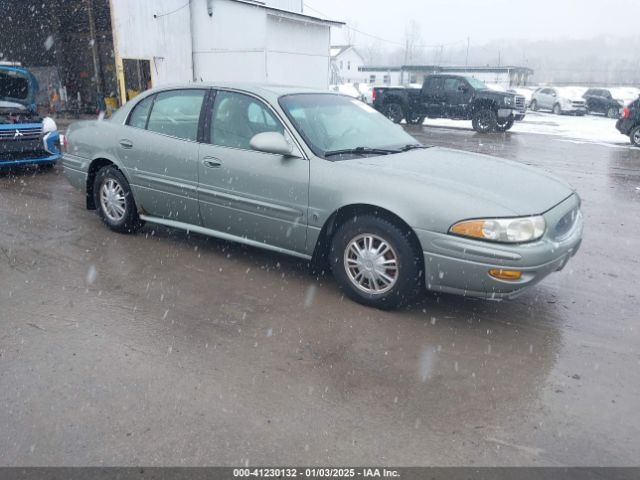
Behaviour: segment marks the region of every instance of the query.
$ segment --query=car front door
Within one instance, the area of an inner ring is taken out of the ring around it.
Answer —
[[[161,92],[144,99],[134,108],[122,133],[118,146],[121,156],[130,176],[137,207],[149,215],[191,224],[200,224],[197,194],[199,147],[197,140],[201,111],[207,91],[203,89],[182,89]]]
[[[291,251],[304,252],[306,247],[309,173],[309,161],[300,154],[286,156],[255,151],[250,147],[250,141],[255,135],[265,132],[279,132],[291,138],[276,113],[261,100],[251,95],[232,91],[218,90],[208,106],[205,122],[205,141],[200,147],[198,168],[199,172],[198,198],[203,227]]]
[[[444,83],[444,92],[449,111],[449,116],[458,117],[463,117],[467,106],[469,103],[472,91],[470,86],[463,80],[454,77],[452,78],[445,78]]]

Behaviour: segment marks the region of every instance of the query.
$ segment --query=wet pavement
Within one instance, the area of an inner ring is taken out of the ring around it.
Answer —
[[[496,155],[544,168],[569,180],[581,193],[586,223],[583,247],[569,265],[514,301],[490,302],[426,293],[415,306],[395,313],[364,308],[342,297],[331,277],[314,278],[304,261],[183,232],[149,226],[135,236],[118,235],[104,228],[94,213],[84,210],[83,197],[69,186],[60,171],[23,170],[0,173],[0,465],[8,465],[508,465],[637,465],[640,457],[640,287],[640,151],[531,134],[477,135],[471,130],[412,127],[410,131],[423,142]]]

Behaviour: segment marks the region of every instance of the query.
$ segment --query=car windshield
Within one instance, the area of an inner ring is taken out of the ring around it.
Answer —
[[[490,88],[483,82],[477,79],[470,77],[466,77],[467,82],[476,90],[485,90]]]
[[[360,149],[361,153],[346,153],[342,156],[376,155],[383,154],[381,149],[396,150],[412,144],[418,143],[414,138],[374,109],[361,101],[341,95],[319,94],[294,94],[280,98],[280,104],[293,124],[316,155],[324,157],[333,152]]]

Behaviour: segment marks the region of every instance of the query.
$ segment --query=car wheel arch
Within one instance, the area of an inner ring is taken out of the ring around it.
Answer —
[[[387,209],[371,204],[349,204],[336,209],[328,218],[325,222],[322,228],[315,245],[312,260],[313,268],[322,271],[327,267],[327,255],[329,251],[331,240],[338,228],[346,222],[359,216],[370,215],[378,216],[392,223],[403,231],[407,232],[411,242],[421,262],[425,262],[421,254],[422,248],[417,235],[413,228],[397,214]],[[424,272],[424,263],[422,267]]]
[[[91,162],[87,171],[86,196],[86,206],[88,210],[95,210],[96,208],[93,192],[94,184],[97,173],[104,167],[112,165],[122,172],[126,179],[130,181],[126,172],[116,161],[105,156],[96,156]]]

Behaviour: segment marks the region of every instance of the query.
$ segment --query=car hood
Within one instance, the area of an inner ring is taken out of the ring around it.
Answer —
[[[569,184],[543,171],[515,162],[490,156],[437,147],[415,150],[400,154],[366,158],[349,161],[354,167],[361,168],[387,176],[402,177],[408,182],[417,182],[426,189],[431,187],[449,194],[455,192],[470,204],[469,212],[476,212],[478,204],[489,210],[483,215],[490,216],[502,216],[506,213],[515,216],[542,214],[572,195],[574,191]]]

